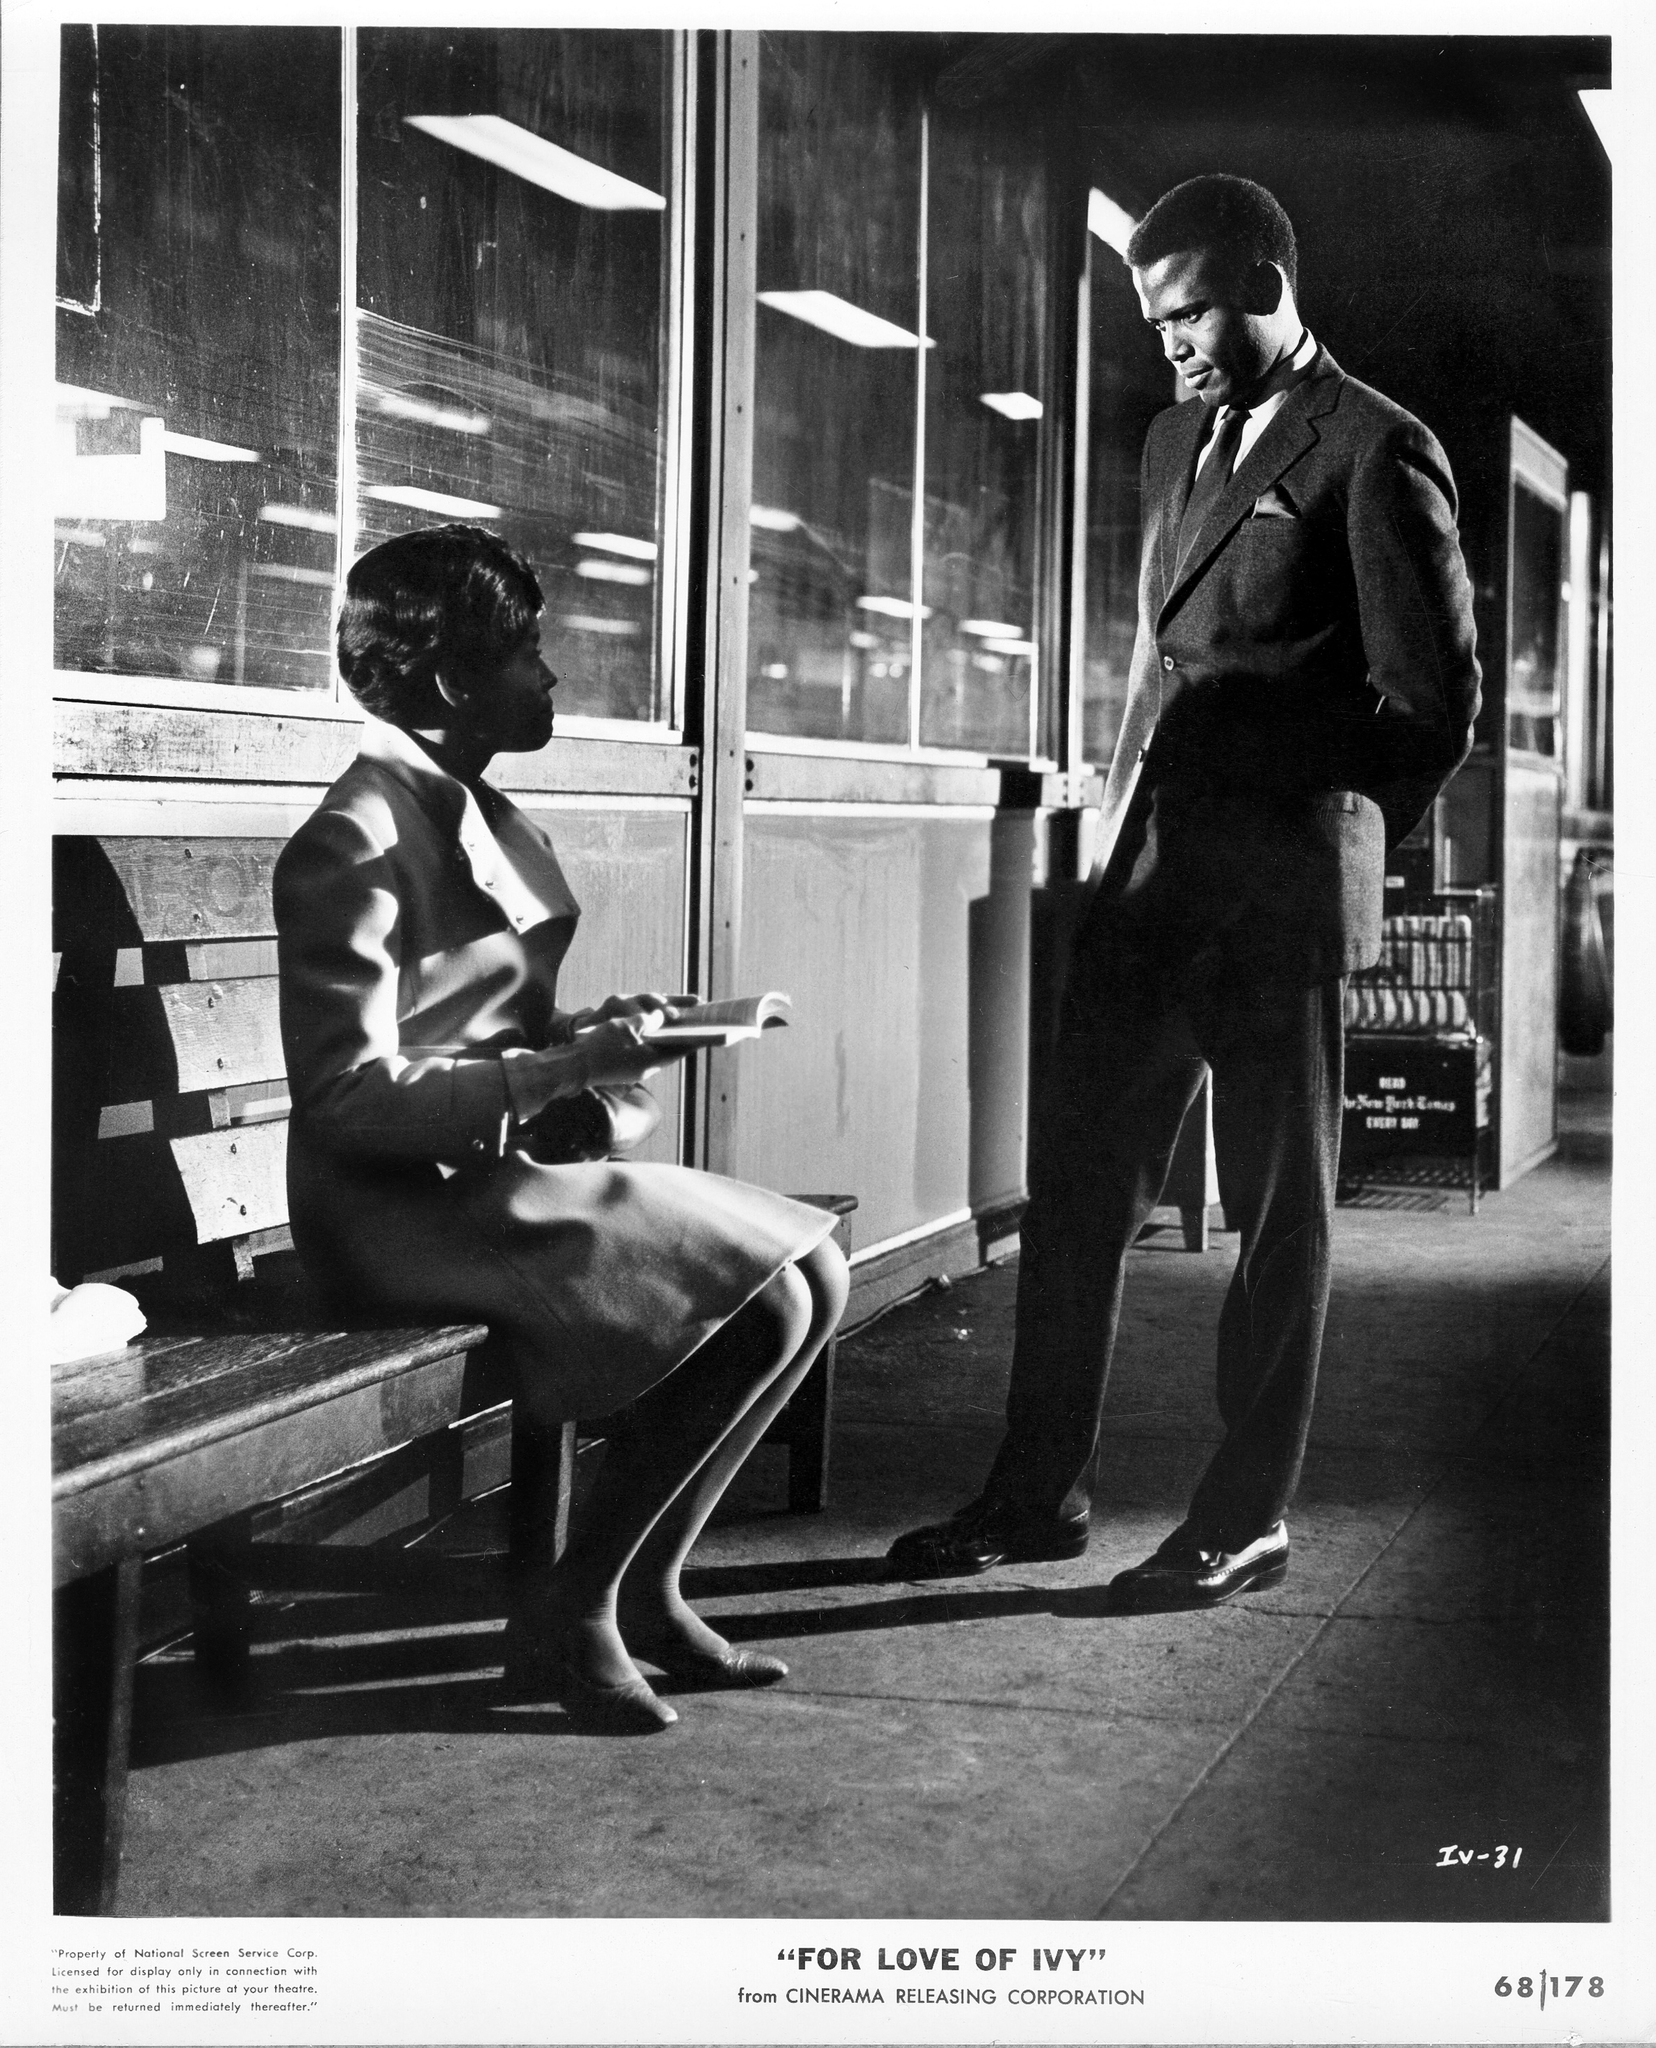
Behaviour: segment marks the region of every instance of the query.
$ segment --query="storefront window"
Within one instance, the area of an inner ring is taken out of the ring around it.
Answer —
[[[914,628],[912,515],[917,389],[921,127],[918,99],[861,37],[768,34],[762,44],[758,270],[749,649],[749,723],[762,732],[904,745],[909,741]]]
[[[547,597],[543,645],[561,679],[560,710],[636,721],[666,717],[660,651],[668,199],[671,183],[669,39],[660,33],[365,31],[360,42],[357,458],[359,546],[437,519],[471,519],[500,531],[534,563]]]
[[[335,568],[339,294],[340,35],[325,29],[73,27],[63,29],[57,340],[57,458],[53,478],[56,658],[58,667],[296,690],[331,688],[329,617]]]
[[[929,123],[927,328],[936,341],[926,361],[925,512],[920,738],[923,745],[1029,756],[1035,668],[1034,611],[1038,447],[1045,402],[1042,379],[1046,217],[1044,172],[1028,138],[1013,138],[999,125],[943,109]]]

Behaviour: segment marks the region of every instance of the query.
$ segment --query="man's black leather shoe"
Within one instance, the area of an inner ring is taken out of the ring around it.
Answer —
[[[1290,1545],[1285,1523],[1280,1522],[1259,1539],[1234,1553],[1202,1548],[1183,1525],[1172,1533],[1148,1560],[1115,1576],[1109,1588],[1111,1610],[1118,1613],[1166,1612],[1215,1605],[1244,1592],[1261,1590],[1280,1583],[1287,1575]]]
[[[890,1578],[913,1579],[974,1575],[1006,1563],[1062,1560],[1080,1555],[1088,1547],[1089,1515],[1066,1517],[1033,1511],[1007,1503],[979,1497],[944,1522],[910,1531],[896,1539],[886,1555]]]

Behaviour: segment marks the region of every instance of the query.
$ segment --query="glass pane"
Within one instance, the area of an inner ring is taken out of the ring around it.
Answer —
[[[657,653],[663,477],[668,196],[671,178],[669,38],[653,32],[364,31],[360,67],[358,547],[442,519],[475,519],[500,531],[533,562],[548,598],[542,635],[564,711],[646,721],[666,717]]]
[[[331,689],[330,606],[335,567],[339,237],[340,35],[328,29],[78,27],[63,30],[57,352],[56,657],[59,667],[294,689]]]
[[[930,135],[927,327],[936,344],[926,361],[924,615],[920,736],[922,743],[1026,758],[1031,752],[1031,697],[1035,673],[1034,608],[1038,451],[1045,397],[1042,379],[1046,213],[1046,178],[1029,140],[946,109],[933,116]]]
[[[1090,409],[1082,732],[1083,757],[1096,765],[1109,763],[1124,708],[1136,628],[1140,541],[1140,459],[1149,421],[1174,400],[1173,378],[1156,339],[1145,326],[1127,266],[1112,248],[1094,239],[1091,260]]]
[[[762,44],[749,691],[749,724],[758,731],[906,745],[913,632],[912,502],[915,447],[920,127],[917,96],[861,38],[829,35],[766,35]]]
[[[1526,487],[1523,478],[1514,477],[1512,495],[1512,643],[1508,703],[1509,745],[1548,756],[1556,754],[1561,662],[1563,653],[1561,584],[1565,557],[1565,515],[1563,510]]]

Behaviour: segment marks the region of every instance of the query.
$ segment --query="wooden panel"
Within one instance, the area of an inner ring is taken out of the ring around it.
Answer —
[[[182,983],[158,991],[176,1059],[178,1092],[183,1093],[236,1086],[255,1081],[283,1078],[285,1071],[279,1029],[277,982],[272,978],[209,983]]]
[[[55,708],[54,771],[65,776],[327,786],[343,771],[358,750],[361,720],[291,717],[63,700]],[[676,794],[694,792],[698,761],[694,748],[619,740],[558,739],[536,756],[502,756],[490,778],[507,789]]]
[[[186,710],[173,707],[63,701],[55,707],[53,767],[63,775],[328,785],[354,757],[361,734],[360,721]]]
[[[991,825],[980,818],[882,818],[873,808],[863,817],[801,818],[765,813],[749,819],[743,955],[745,980],[754,988],[784,988],[796,1001],[791,1029],[739,1050],[743,1071],[739,1141],[732,1172],[775,1189],[830,1185],[858,1196],[857,1241],[870,1246],[964,1209],[972,1198],[972,1072],[1011,1098],[1021,1095],[1021,1077],[1006,1071],[1026,1040],[994,1057],[990,1036],[972,1044],[974,1010],[986,1030],[996,1005],[974,1002],[973,985],[1017,970],[996,956],[995,919],[975,909],[991,892]],[[1028,867],[1006,887],[1028,889]]]
[[[1556,1142],[1556,1066],[1557,1060],[1560,776],[1555,768],[1509,760],[1506,768],[1501,923],[1502,932],[1498,1184],[1502,1185],[1547,1155]]]
[[[513,793],[602,793],[677,796],[694,795],[699,783],[699,751],[693,747],[621,740],[555,738],[548,747],[533,755],[500,756],[490,773],[490,781]]]
[[[99,841],[145,942],[259,938],[272,932],[271,878],[282,840],[250,840],[110,838]]]
[[[928,762],[911,762],[752,751],[747,779],[749,796],[762,800],[992,806],[1001,800],[1001,774],[997,770]]]
[[[108,1011],[107,1044],[79,1073],[80,1084],[97,1095],[96,1109],[133,1104],[153,1098],[198,1095],[201,1091],[239,1089],[256,1082],[282,1082],[284,1071],[279,1034],[277,982],[268,977],[215,983],[181,982],[154,987],[122,987],[106,992]],[[161,1125],[175,1134],[206,1127],[208,1120],[199,1101],[161,1112]],[[129,1115],[124,1128],[138,1128]],[[67,993],[59,1013],[69,1009]],[[71,1078],[66,1066],[61,1080]]]
[[[288,1218],[285,1166],[287,1124],[283,1121],[234,1127],[170,1141],[171,1147],[195,1223],[199,1242],[206,1244],[283,1224]]]
[[[650,990],[671,993],[683,990],[687,959],[686,906],[689,819],[685,812],[556,810],[535,807],[529,798],[523,807],[550,836],[583,915],[560,979],[557,998],[560,1008],[570,1009],[596,1003],[611,993]],[[649,1084],[664,1111],[661,1125],[635,1157],[672,1163],[679,1161],[683,1070],[668,1066]]]

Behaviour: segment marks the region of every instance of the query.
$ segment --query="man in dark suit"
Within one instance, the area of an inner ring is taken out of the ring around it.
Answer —
[[[1340,370],[1299,319],[1293,229],[1272,195],[1244,179],[1208,175],[1165,194],[1134,231],[1127,253],[1144,315],[1197,404],[1178,404],[1152,421],[1144,451],[1140,618],[1124,720],[1103,797],[1093,894],[1074,949],[1045,1096],[1032,1197],[1024,1223],[1007,1433],[981,1495],[948,1521],[903,1535],[889,1553],[893,1576],[937,1577],[1078,1554],[1086,1547],[1103,1397],[1129,1247],[1159,1197],[1182,1119],[1209,1068],[1221,1195],[1241,1248],[1218,1328],[1218,1404],[1226,1432],[1179,1527],[1150,1558],[1112,1581],[1112,1604],[1124,1611],[1207,1605],[1284,1577],[1290,1546],[1284,1518],[1303,1458],[1325,1316],[1342,1101],[1344,976],[1378,959],[1386,850],[1415,824],[1466,754],[1480,693],[1470,592],[1457,538],[1455,489],[1442,449],[1421,422]]]

